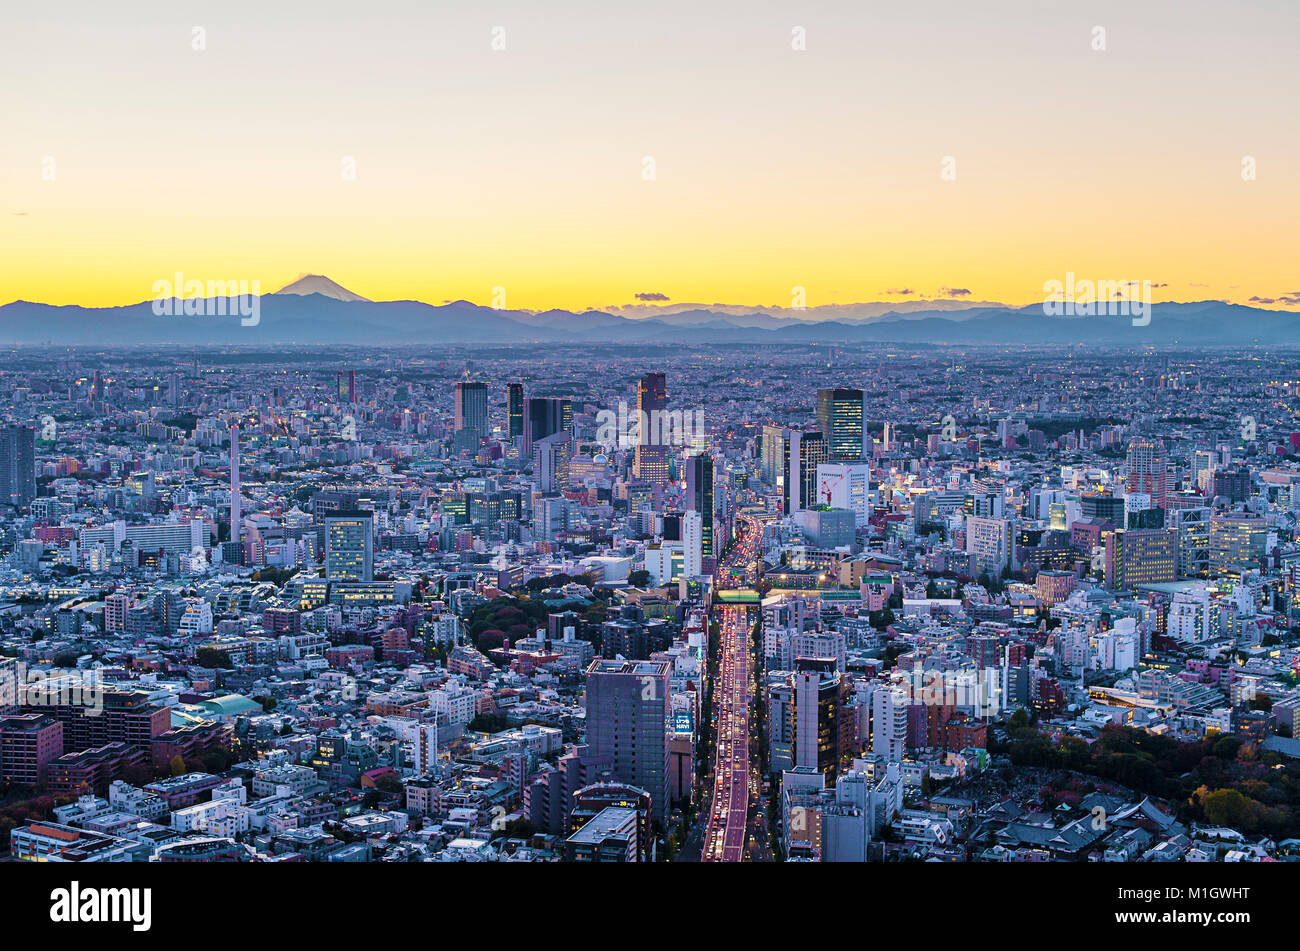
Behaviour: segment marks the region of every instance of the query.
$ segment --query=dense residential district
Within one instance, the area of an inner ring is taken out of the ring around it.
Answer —
[[[1282,352],[694,346],[206,350],[13,349],[0,368],[0,851],[8,862],[651,862],[656,861],[1273,862],[1300,856],[1300,417],[1300,358]]]

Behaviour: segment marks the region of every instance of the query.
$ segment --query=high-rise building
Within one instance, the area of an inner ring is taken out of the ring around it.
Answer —
[[[1167,496],[1167,457],[1163,446],[1158,442],[1143,438],[1137,438],[1130,443],[1127,456],[1127,477],[1126,486],[1129,493],[1148,494],[1151,498],[1152,507],[1164,508]]]
[[[525,434],[525,405],[523,384],[519,382],[509,382],[507,386],[507,436],[510,441]]]
[[[585,699],[587,740],[593,758],[606,759],[619,780],[649,792],[652,800],[652,815],[657,822],[663,823],[668,813],[669,761],[670,752],[668,727],[670,710],[669,679],[672,665],[667,661],[598,659],[588,667]]]
[[[697,511],[687,511],[682,519],[683,573],[687,578],[699,578],[703,573],[703,515]]]
[[[637,409],[640,429],[634,455],[634,474],[638,479],[661,485],[668,481],[668,447],[660,443],[661,435],[658,431],[667,405],[666,380],[664,373],[650,373],[639,379],[637,395]]]
[[[870,454],[864,441],[865,421],[864,395],[862,390],[846,388],[822,388],[817,391],[817,414],[818,424],[827,441],[828,459],[832,461],[856,461]]]
[[[326,542],[326,577],[331,580],[353,580],[369,582],[373,580],[373,512],[361,510],[337,510],[324,515]]]
[[[241,490],[240,459],[239,429],[238,425],[232,425],[229,430],[230,436],[230,541],[238,545],[241,538],[242,515],[240,494]]]
[[[21,506],[29,505],[36,498],[35,452],[35,428],[26,426],[10,424],[0,428],[0,503]]]
[[[533,397],[526,401],[527,409],[525,423],[526,448],[530,453],[535,442],[571,429],[571,401],[563,398],[543,398]],[[570,421],[566,426],[566,415]]]
[[[844,704],[848,689],[843,677],[836,671],[834,658],[797,658],[796,669],[790,675],[793,721],[792,738],[792,755],[794,768],[810,767],[825,775],[829,784],[852,761],[854,735],[845,716]]]
[[[339,399],[350,403],[355,402],[355,370],[340,371],[337,375],[338,393]]]
[[[1212,478],[1212,494],[1216,497],[1223,497],[1232,502],[1245,502],[1249,500],[1252,492],[1252,485],[1249,468],[1242,465],[1235,465],[1214,470]]]
[[[10,716],[0,716],[0,782],[35,787],[47,778],[49,764],[63,753],[63,726],[56,718],[41,712]]]
[[[966,552],[971,555],[977,571],[995,578],[1000,576],[1004,570],[1010,566],[1011,550],[1011,524],[1009,519],[971,515],[965,519]]]
[[[459,449],[477,449],[481,442],[489,434],[487,388],[485,383],[461,381],[455,384],[453,397],[455,445]]]
[[[700,513],[702,528],[702,555],[706,558],[715,557],[714,526],[715,501],[714,490],[715,469],[713,457],[705,453],[699,453],[686,458],[686,507],[688,511]]]
[[[1211,516],[1209,530],[1209,565],[1212,575],[1226,574],[1230,568],[1262,568],[1265,564],[1265,555],[1268,544],[1268,525],[1264,519],[1252,513],[1222,513]]]
[[[561,492],[570,488],[573,449],[572,438],[567,431],[562,430],[535,441],[532,446],[533,472],[539,491],[544,493]]]
[[[873,691],[871,725],[872,751],[890,762],[900,762],[904,759],[907,737],[909,697],[903,689],[882,687]]]
[[[761,437],[761,477],[766,484],[772,487],[779,487],[783,480],[786,455],[786,443],[790,434],[789,430],[779,426],[768,424],[763,426]]]
[[[1178,531],[1174,528],[1149,530],[1131,529],[1104,533],[1104,583],[1109,588],[1117,590],[1132,590],[1140,585],[1172,582],[1176,580],[1178,564]]]
[[[854,513],[855,526],[862,527],[868,524],[876,499],[870,487],[870,467],[867,463],[855,462],[851,463],[822,463],[817,466],[817,478],[816,503],[834,508],[848,509]]]
[[[823,433],[792,431],[785,443],[783,466],[784,472],[782,489],[784,514],[790,515],[818,504],[816,496],[818,465],[827,462],[827,446]]]

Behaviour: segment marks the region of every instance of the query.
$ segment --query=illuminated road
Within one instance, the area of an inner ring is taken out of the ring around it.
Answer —
[[[721,606],[719,611],[720,639],[720,659],[716,689],[715,738],[716,763],[714,788],[701,861],[743,862],[746,852],[747,820],[751,795],[757,792],[750,756],[749,719],[753,677],[749,614],[746,605]],[[753,518],[745,518],[740,536],[719,573],[719,585],[727,585],[731,568],[744,568],[748,574],[759,558],[759,525]]]

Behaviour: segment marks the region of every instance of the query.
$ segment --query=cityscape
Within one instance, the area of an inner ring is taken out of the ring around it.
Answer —
[[[622,932],[664,892],[717,923],[716,881],[814,887],[832,925],[944,918],[979,923],[1227,931],[1286,920],[1279,864],[1300,862],[1300,269],[1296,267],[1298,5],[1287,0],[995,1],[707,0],[343,4],[65,0],[6,9],[0,192],[0,879],[7,923],[40,926],[54,942],[111,932],[296,939],[346,913],[378,939],[429,941],[444,922],[519,896],[551,920],[568,911],[580,939]],[[767,914],[727,914],[732,940],[771,940]],[[217,908],[232,894],[254,898],[256,922]]]
[[[1268,862],[1294,859],[1300,842],[1300,416],[1300,356],[1198,351],[1150,353],[847,347],[560,348],[542,346],[459,349],[8,351],[0,386],[10,417],[0,447],[6,559],[0,577],[3,696],[0,828],[8,858],[28,862]],[[604,432],[619,415],[633,418],[632,434]]]

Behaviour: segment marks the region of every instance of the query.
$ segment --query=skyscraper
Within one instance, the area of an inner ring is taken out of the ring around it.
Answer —
[[[509,382],[507,386],[507,436],[510,441],[525,434],[525,409],[523,384],[519,382]]]
[[[1136,438],[1129,445],[1127,457],[1127,478],[1126,485],[1128,493],[1150,494],[1152,507],[1165,508],[1167,498],[1167,461],[1164,448],[1160,443],[1144,438]]]
[[[1104,533],[1104,582],[1106,587],[1117,590],[1131,590],[1142,584],[1160,584],[1174,581],[1177,576],[1178,552],[1178,534],[1176,528],[1148,530],[1118,530]]]
[[[240,541],[241,535],[241,507],[240,490],[241,492],[239,429],[238,425],[231,425],[230,431],[230,540],[237,545]]]
[[[761,437],[761,473],[763,481],[774,488],[779,485],[784,474],[786,443],[790,434],[789,430],[777,425],[767,424],[763,426]]]
[[[683,516],[681,526],[683,557],[683,574],[689,578],[696,578],[703,575],[703,540],[703,519],[701,513],[696,511],[688,511]]]
[[[817,391],[817,414],[818,424],[826,438],[829,461],[857,461],[867,454],[864,448],[864,395],[862,390],[845,388],[822,388]]]
[[[534,442],[532,446],[533,468],[535,480],[539,491],[545,493],[566,491],[570,486],[573,448],[570,433],[562,430]]]
[[[36,496],[35,453],[35,428],[26,426],[10,424],[0,429],[0,502],[18,506],[29,505]]]
[[[525,420],[526,447],[530,453],[534,445],[541,440],[566,430],[571,426],[571,416],[570,401],[566,399],[533,397],[526,400],[527,412]],[[566,427],[566,409],[570,422]]]
[[[461,381],[454,385],[454,422],[455,444],[457,449],[477,449],[480,443],[488,434],[488,412],[487,389],[485,383]]]
[[[668,724],[670,706],[669,689],[670,662],[664,661],[598,659],[588,666],[585,705],[588,744],[593,758],[606,758],[620,781],[648,791],[652,798],[652,812],[655,820],[663,823],[668,813],[669,758],[670,754]]]
[[[373,581],[373,512],[361,510],[339,510],[327,513],[324,517],[326,533],[326,577],[331,580]]]
[[[638,383],[637,408],[640,429],[634,455],[634,474],[638,479],[657,484],[664,484],[668,477],[668,447],[659,443],[659,427],[667,404],[666,379],[664,373],[649,373],[642,377]]]
[[[783,463],[784,474],[783,485],[783,510],[785,514],[791,514],[818,504],[816,497],[818,464],[827,462],[827,448],[824,433],[792,431],[786,440]]]
[[[702,557],[707,558],[715,556],[714,543],[714,515],[715,509],[714,486],[714,462],[712,457],[705,453],[699,453],[686,458],[686,483],[687,487],[686,504],[687,510],[700,513],[702,523]]]

